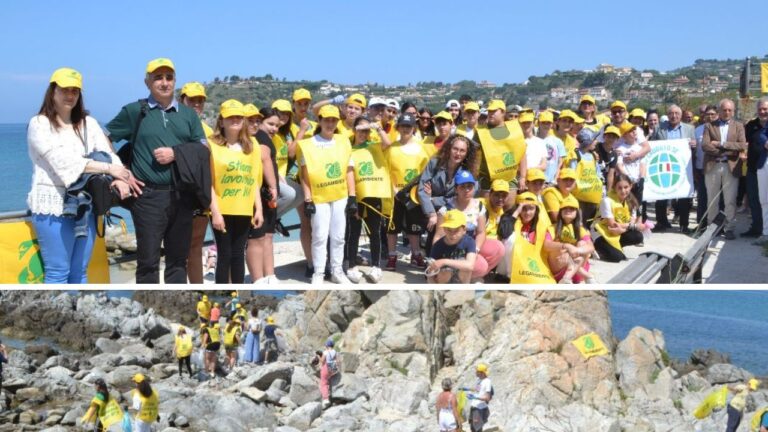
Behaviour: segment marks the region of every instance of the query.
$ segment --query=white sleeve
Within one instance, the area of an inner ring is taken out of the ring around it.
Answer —
[[[607,199],[603,199],[600,204],[600,214],[601,218],[606,219],[611,219],[614,217],[612,211],[611,204],[610,206],[610,201]]]
[[[490,394],[492,390],[492,387],[490,379],[486,378],[481,382],[480,391],[480,396],[484,395],[485,394]]]
[[[62,136],[54,131],[48,119],[39,114],[30,121],[27,132],[27,139],[30,152],[45,160],[49,165],[53,172],[48,173],[52,180],[60,180],[63,185],[68,187],[76,181],[84,171],[88,160],[80,154],[74,153],[64,145]]]
[[[108,153],[112,159],[112,163],[122,165],[124,164],[120,161],[119,156],[114,152],[111,144],[104,131],[95,118],[88,116],[86,120],[89,147],[90,151],[102,151]]]
[[[138,393],[139,392],[135,392],[133,396],[133,402],[132,409],[139,411],[141,408],[141,399]]]

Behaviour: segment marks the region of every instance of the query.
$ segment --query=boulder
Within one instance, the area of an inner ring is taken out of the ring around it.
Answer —
[[[97,350],[101,353],[111,353],[116,354],[124,347],[124,343],[118,340],[114,340],[109,338],[99,337],[95,342],[95,346]]]
[[[152,364],[159,362],[159,358],[156,358],[154,350],[142,344],[137,343],[126,346],[119,351],[118,355],[126,359],[134,359],[135,363],[144,367],[151,367]],[[122,363],[127,364],[128,360],[123,360]],[[133,364],[133,361],[129,362]]]
[[[739,382],[747,382],[753,375],[749,372],[745,370],[729,364],[714,364],[707,369],[707,380],[714,385]]]
[[[249,430],[255,425],[268,428],[270,430],[277,426],[276,418],[273,412],[263,404],[257,404],[244,396],[208,391],[197,391],[189,397],[171,399],[162,404],[162,410],[169,412],[174,412],[185,417],[189,420],[191,430],[205,430],[209,432],[239,432]]]
[[[318,380],[314,376],[309,374],[305,368],[295,368],[291,377],[291,385],[288,397],[298,406],[302,406],[315,401],[319,401],[321,397],[319,390]]]
[[[267,390],[270,386],[272,382],[278,379],[290,380],[295,367],[291,364],[283,362],[275,362],[254,368],[249,370],[251,375],[237,383],[231,390],[235,390],[246,387],[255,387],[261,390]]]
[[[364,379],[352,374],[342,373],[338,384],[334,385],[332,389],[332,397],[334,400],[338,400],[346,402],[351,402],[361,397],[367,397],[368,387]]]
[[[118,366],[123,365],[123,357],[116,353],[102,353],[91,357],[88,361],[94,367],[107,371],[111,370]]]
[[[105,380],[108,385],[118,387],[122,387],[131,386],[133,376],[138,373],[144,373],[147,371],[143,368],[138,366],[119,366],[112,371],[106,374]]]
[[[727,364],[731,363],[729,354],[721,353],[713,349],[698,349],[693,351],[690,357],[690,362],[695,365],[701,365],[707,367],[717,364]]]
[[[255,402],[262,402],[266,401],[268,397],[266,392],[265,392],[253,387],[245,387],[239,389],[239,392]]]
[[[29,387],[25,388],[22,388],[16,391],[15,396],[15,400],[18,402],[25,402],[42,403],[46,401],[46,395],[40,388],[36,387]]]
[[[657,375],[664,366],[662,357],[665,347],[663,336],[658,330],[653,331],[640,327],[635,327],[629,333],[625,339],[619,343],[616,352],[616,366],[621,386],[625,392],[630,393],[637,389],[642,387],[650,382],[652,376]]]
[[[284,424],[298,429],[304,431],[308,429],[314,420],[320,416],[322,412],[322,407],[320,402],[310,402],[301,406],[293,411],[289,416],[284,419]]]
[[[426,378],[418,379],[410,379],[403,376],[393,375],[391,377],[374,379],[369,390],[371,403],[375,406],[377,411],[382,412],[388,412],[400,416],[407,416],[415,414],[419,408],[421,401],[426,400],[429,393],[430,387],[429,383]]]

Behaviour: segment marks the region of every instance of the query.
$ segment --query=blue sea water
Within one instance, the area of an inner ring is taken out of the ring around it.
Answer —
[[[0,124],[0,148],[4,154],[0,159],[0,185],[3,185],[4,192],[0,197],[0,212],[27,210],[26,199],[31,185],[32,165],[28,153],[26,137],[26,124]],[[117,208],[112,211],[123,217],[130,232],[134,230],[130,212],[121,208]],[[292,211],[283,217],[283,222],[285,226],[297,224],[299,220],[296,211]],[[291,237],[286,239],[276,234],[274,238],[276,242],[292,240],[298,240],[298,231],[291,231]],[[213,239],[210,225],[205,239]]]

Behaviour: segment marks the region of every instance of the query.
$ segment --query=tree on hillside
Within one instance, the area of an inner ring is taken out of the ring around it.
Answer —
[[[608,75],[604,72],[597,72],[593,73],[588,73],[583,82],[583,87],[591,87],[602,86],[606,85],[608,79]]]
[[[230,76],[230,83],[237,83],[241,81],[240,77],[237,75],[232,75],[234,76]]]

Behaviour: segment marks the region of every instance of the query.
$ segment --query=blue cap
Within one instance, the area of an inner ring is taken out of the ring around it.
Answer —
[[[330,340],[330,339],[326,341],[325,346],[328,347],[333,347],[334,345],[334,344],[333,340]]]
[[[475,179],[472,174],[469,170],[459,169],[456,173],[454,179],[456,186],[463,184],[468,183],[476,183]]]
[[[583,128],[578,134],[576,138],[580,146],[586,146],[592,143],[595,139],[597,134],[588,128]]]

